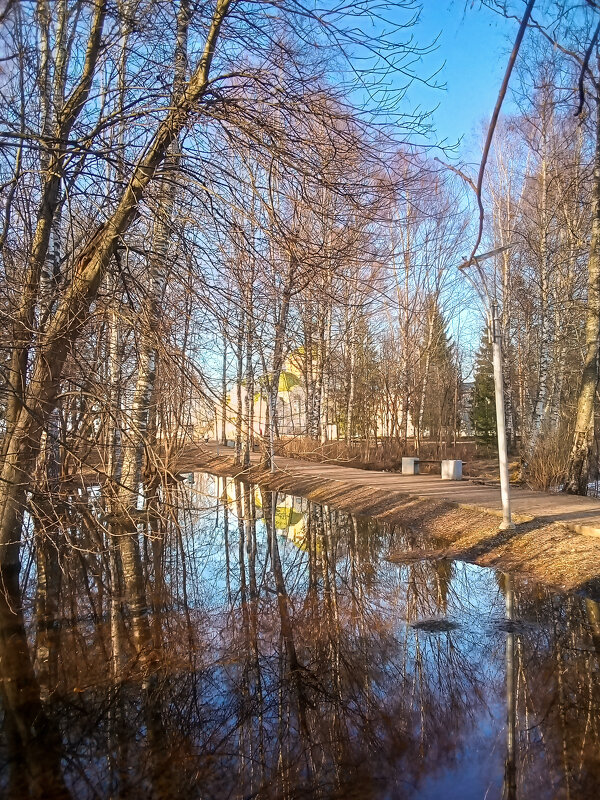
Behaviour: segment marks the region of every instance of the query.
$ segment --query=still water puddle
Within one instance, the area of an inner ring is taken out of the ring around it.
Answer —
[[[150,798],[333,798],[366,799],[596,798],[600,784],[600,609],[593,600],[549,591],[528,581],[461,562],[408,559],[406,564],[388,562],[387,555],[432,546],[419,533],[354,517],[309,502],[199,473],[179,486],[178,511],[141,543],[153,652],[139,655],[130,632],[131,611],[122,597],[117,607],[126,625],[117,623],[108,590],[109,555],[88,542],[65,564],[54,637],[45,636],[36,607],[34,575],[27,582],[26,639],[13,627],[1,636],[4,726],[0,747],[0,790],[9,797],[27,796],[22,770],[38,770],[39,796]],[[20,733],[32,696],[42,697],[45,716],[33,738]],[[121,681],[111,680],[111,659],[118,637],[123,669]],[[17,678],[16,651],[35,664],[35,674]],[[48,762],[43,744],[60,756]]]

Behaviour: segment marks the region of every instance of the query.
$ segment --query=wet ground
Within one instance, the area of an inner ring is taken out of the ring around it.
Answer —
[[[414,531],[351,516],[310,502],[204,474],[188,475],[169,515],[140,542],[151,638],[142,645],[132,633],[134,614],[125,597],[110,597],[110,554],[83,532],[65,562],[54,616],[40,618],[39,584],[34,563],[24,575],[25,613],[21,628],[8,606],[0,609],[0,660],[4,725],[0,751],[0,789],[5,796],[163,798],[363,798],[367,799],[596,798],[600,784],[600,606],[589,597],[559,593],[526,580],[459,561],[414,556],[433,545]]]

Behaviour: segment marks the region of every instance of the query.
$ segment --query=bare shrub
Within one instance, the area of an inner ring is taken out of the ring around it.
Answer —
[[[566,471],[569,453],[569,441],[563,432],[557,432],[541,438],[534,452],[526,466],[526,479],[529,486],[534,489],[547,491],[559,489],[563,482]]]

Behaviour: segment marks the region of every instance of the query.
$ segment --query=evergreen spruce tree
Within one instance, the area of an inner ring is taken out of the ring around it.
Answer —
[[[430,438],[437,439],[441,430],[452,430],[456,424],[454,417],[454,388],[458,378],[454,347],[447,330],[447,322],[435,298],[430,298],[428,312],[429,325],[425,341],[423,342],[422,369],[427,372],[426,380],[427,382],[422,413],[423,431],[427,431]]]
[[[483,444],[489,445],[497,444],[496,409],[495,404],[492,346],[486,329],[482,339],[476,358],[475,367],[475,378],[470,416],[477,440]]]

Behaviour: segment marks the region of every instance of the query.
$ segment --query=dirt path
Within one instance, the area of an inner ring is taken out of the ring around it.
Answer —
[[[428,555],[457,558],[505,570],[526,573],[543,582],[570,590],[577,589],[600,596],[600,500],[549,494],[514,488],[512,496],[515,519],[519,524],[516,531],[498,533],[500,506],[500,489],[466,482],[443,481],[437,476],[407,476],[278,457],[276,473],[263,472],[258,466],[259,454],[252,454],[252,467],[245,474],[234,464],[231,450],[209,443],[188,452],[182,461],[181,470],[204,470],[223,475],[243,477],[275,489],[304,496],[315,502],[424,531],[429,538],[427,549]],[[392,554],[394,560],[405,560],[406,554]]]

